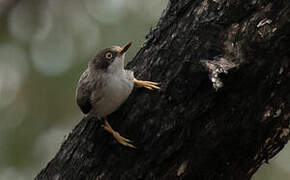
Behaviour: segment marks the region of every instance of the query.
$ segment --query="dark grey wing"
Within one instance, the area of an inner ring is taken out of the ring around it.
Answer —
[[[89,73],[88,68],[81,76],[77,86],[76,93],[76,100],[78,105],[84,114],[85,114],[89,113],[92,108],[90,97],[91,97],[92,89],[91,83],[89,81]]]

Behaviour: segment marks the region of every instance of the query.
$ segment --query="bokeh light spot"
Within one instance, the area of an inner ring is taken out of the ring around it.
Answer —
[[[58,75],[66,71],[72,66],[73,52],[74,46],[71,35],[70,34],[58,33],[51,33],[49,37],[42,41],[36,41],[33,43],[31,48],[32,60],[35,67],[38,71],[46,75]]]
[[[125,4],[124,0],[84,0],[84,4],[87,11],[90,15],[98,21],[104,23],[110,24],[114,24],[118,23],[122,19],[126,12],[124,8],[123,8]]]
[[[0,44],[0,55],[1,59],[0,64],[0,108],[9,105],[15,98],[22,81],[26,76],[28,71],[28,67],[26,58],[26,54],[24,50],[17,46],[12,44]]]

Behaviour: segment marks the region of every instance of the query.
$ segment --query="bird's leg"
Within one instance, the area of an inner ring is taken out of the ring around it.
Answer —
[[[159,88],[158,85],[160,83],[148,81],[137,80],[135,77],[134,79],[134,85],[138,87],[142,87],[146,88],[150,90],[155,90],[153,89],[160,90],[160,86]]]
[[[104,129],[110,133],[111,134],[112,134],[115,139],[121,144],[128,147],[135,148],[137,148],[129,142],[132,142],[128,139],[123,137],[117,132],[113,130],[113,129],[108,122],[106,118],[105,117],[104,124]]]

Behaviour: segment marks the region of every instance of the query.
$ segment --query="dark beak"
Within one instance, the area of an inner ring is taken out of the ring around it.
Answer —
[[[119,52],[119,56],[123,55],[129,48],[132,44],[134,42],[132,41],[130,42],[122,48],[123,49]]]

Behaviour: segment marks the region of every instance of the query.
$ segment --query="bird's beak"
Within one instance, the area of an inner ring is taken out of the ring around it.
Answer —
[[[129,48],[131,46],[133,42],[132,41],[128,43],[128,44],[123,47],[122,48],[120,52],[119,51],[119,56],[123,55]]]

